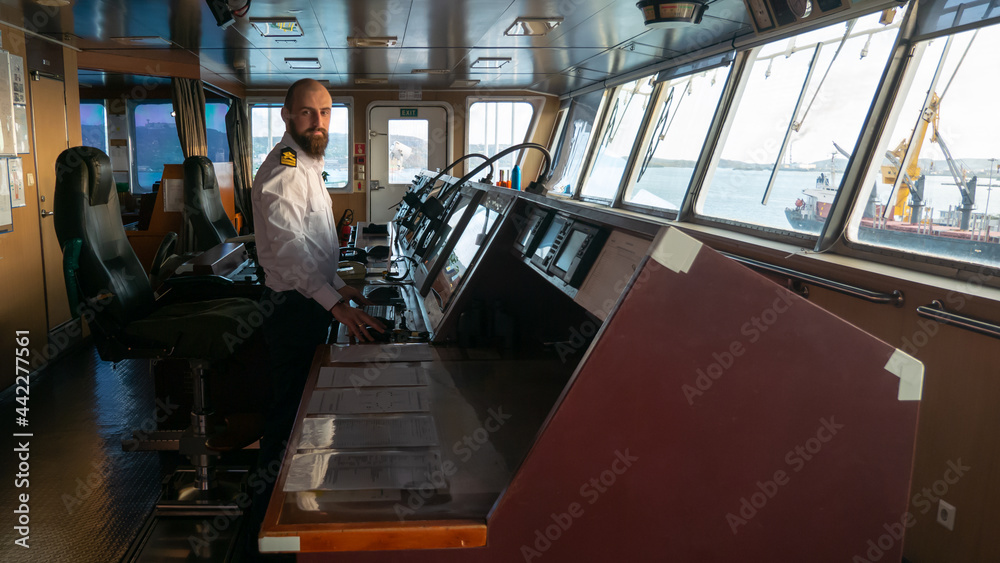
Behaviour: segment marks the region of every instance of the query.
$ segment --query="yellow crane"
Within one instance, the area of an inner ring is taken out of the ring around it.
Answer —
[[[893,216],[899,216],[905,221],[911,218],[911,207],[908,203],[912,192],[917,186],[916,182],[921,178],[921,170],[918,163],[920,151],[929,126],[932,124],[936,133],[938,127],[940,97],[936,93],[931,95],[931,100],[927,107],[922,114],[914,140],[917,144],[905,168],[903,180],[900,184],[893,205]],[[908,141],[904,139],[894,149],[887,151],[886,156],[892,164],[881,166],[882,183],[894,185],[901,167],[901,162],[905,155],[908,148]],[[922,190],[916,190],[913,207],[922,207]],[[931,141],[935,142],[938,138],[933,134]]]

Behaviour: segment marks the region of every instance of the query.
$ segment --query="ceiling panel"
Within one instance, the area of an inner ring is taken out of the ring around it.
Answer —
[[[401,48],[360,48],[352,49],[344,48],[342,49],[332,49],[328,50],[340,71],[350,74],[362,74],[366,73],[379,74],[391,74],[395,68],[400,55]]]
[[[410,0],[378,0],[356,1],[340,0],[336,1],[324,0],[312,0],[311,5],[314,16],[320,24],[329,48],[348,48],[347,37],[352,36],[374,37],[395,36],[401,40],[405,33],[411,6]],[[293,3],[302,8],[300,2]]]
[[[292,83],[296,80],[307,77],[313,78],[320,81],[324,81],[330,87],[338,88],[348,86],[353,86],[353,82],[348,83],[344,74],[316,72],[308,75],[291,75],[283,73],[252,73],[251,77],[254,86],[254,90],[258,92],[262,90],[273,90],[278,93],[277,98],[283,98],[283,94]],[[241,75],[221,75],[224,77],[240,81]]]
[[[70,7],[56,9],[39,6],[35,0],[7,0],[19,2],[26,15],[25,27],[91,51],[129,52],[109,38],[120,36],[159,36],[174,42],[176,48],[135,51],[136,56],[158,60],[192,60],[199,55],[202,68],[246,84],[250,89],[280,87],[302,76],[331,75],[331,84],[352,85],[354,76],[387,75],[391,88],[446,88],[457,78],[480,79],[492,89],[536,87],[551,91],[600,80],[753,32],[742,0],[714,0],[700,24],[647,28],[632,0],[254,0],[246,17],[236,17],[236,23],[224,30],[217,27],[205,0],[175,0],[156,2],[145,0],[75,0]],[[294,40],[265,38],[249,25],[249,18],[295,17],[305,34]],[[502,34],[517,17],[554,17],[564,18],[562,24],[542,37],[508,37]],[[400,42],[393,48],[347,48],[347,36],[396,36]],[[512,61],[497,71],[471,69],[471,63],[478,57],[511,57]],[[293,71],[283,62],[285,57],[319,57],[322,69]],[[410,71],[423,68],[452,70],[449,75],[413,75]],[[567,72],[581,66],[579,74]]]
[[[259,51],[269,60],[271,65],[279,72],[286,72],[295,76],[288,83],[303,77],[315,74],[324,74],[337,73],[341,71],[329,49],[263,49]],[[286,63],[285,58],[299,59],[308,58],[318,58],[321,69],[293,69]]]
[[[584,69],[601,73],[606,77],[633,71],[662,61],[663,59],[637,52],[617,49],[612,49],[585,61],[578,65],[578,69]]]
[[[706,14],[700,26],[677,26],[668,28],[652,29],[636,38],[635,42],[642,45],[661,48],[668,47],[672,51],[680,53],[696,51],[714,45],[731,42],[735,38],[751,31],[749,25],[722,19],[712,18]]]
[[[547,77],[533,85],[532,89],[555,94],[560,94],[580,89],[597,83],[598,81],[575,75],[559,74],[555,74]]]
[[[476,43],[476,47],[542,47],[552,45],[569,46],[563,42],[559,42],[559,38],[611,4],[613,0],[515,0],[492,24],[486,34]],[[546,36],[530,37],[513,37],[504,35],[504,31],[519,17],[563,17],[563,22]],[[601,45],[591,43],[587,43],[574,46],[584,47]]]
[[[478,58],[490,58],[507,57],[511,58],[511,62],[505,64],[495,73],[499,74],[514,73],[532,73],[545,74],[556,73],[571,67],[602,52],[605,49],[595,48],[576,48],[556,49],[534,48],[498,49],[476,49],[469,50],[468,56],[460,62],[456,70],[461,72],[489,74],[489,72],[475,68],[471,66]]]
[[[468,49],[430,48],[425,49],[411,48],[399,49],[399,57],[394,72],[398,74],[408,73],[415,69],[453,69],[465,58],[469,51]]]
[[[470,47],[482,44],[478,41],[500,20],[503,19],[510,0],[469,0],[462,2],[446,2],[427,0],[414,0],[405,33],[401,38],[403,47]]]

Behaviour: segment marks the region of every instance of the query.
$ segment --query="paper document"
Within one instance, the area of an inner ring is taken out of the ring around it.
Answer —
[[[352,416],[327,416],[304,419],[298,449],[335,449],[421,447],[437,445],[438,441],[433,416],[418,414],[400,415]]]
[[[429,345],[424,343],[407,344],[399,343],[392,344],[372,345],[331,346],[331,362],[335,363],[372,362],[413,362],[430,361],[435,358]]]
[[[308,414],[365,414],[415,412],[428,412],[430,403],[428,389],[424,387],[404,387],[400,388],[378,388],[357,390],[353,389],[316,389],[310,398]]]
[[[440,454],[436,449],[424,452],[403,452],[387,451],[356,453],[342,453],[330,452],[299,454],[293,457],[290,464],[284,489],[287,492],[323,490],[416,489],[431,482],[429,476],[442,475]]]
[[[390,365],[384,368],[374,366],[368,367],[321,367],[317,383],[317,388],[351,388],[401,386],[422,386],[427,384],[428,378],[427,368]]]

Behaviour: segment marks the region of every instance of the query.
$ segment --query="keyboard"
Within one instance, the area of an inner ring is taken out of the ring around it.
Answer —
[[[364,307],[365,313],[380,320],[385,324],[387,329],[392,330],[395,326],[396,311],[394,305],[370,305]]]

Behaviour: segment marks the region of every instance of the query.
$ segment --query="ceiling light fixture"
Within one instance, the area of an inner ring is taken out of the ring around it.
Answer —
[[[509,36],[543,36],[550,32],[561,24],[564,19],[561,17],[519,17],[504,31],[504,35]]]
[[[357,85],[372,85],[387,84],[388,80],[384,78],[355,78],[353,82]]]
[[[283,38],[290,37],[298,37],[303,35],[303,31],[296,18],[250,18],[251,25],[264,37],[279,37]]]
[[[321,67],[320,61],[316,58],[285,58],[284,60],[291,69],[302,70],[311,70],[320,69]]]
[[[410,74],[426,74],[443,75],[452,73],[450,69],[412,69]]]
[[[479,57],[471,64],[471,68],[478,69],[484,69],[495,70],[500,68],[511,61],[511,58],[507,57]]]
[[[70,0],[34,0],[36,4],[48,7],[64,7],[70,5]]]
[[[481,80],[475,79],[470,80],[456,80],[451,84],[450,88],[470,88],[475,86],[479,84]]]
[[[377,37],[352,37],[347,37],[347,42],[350,47],[392,47],[396,46],[398,39],[396,36]]]
[[[657,26],[661,24],[684,23],[697,24],[701,22],[702,16],[707,8],[707,4],[697,1],[673,1],[641,0],[635,4],[643,13],[645,25],[650,26]]]

